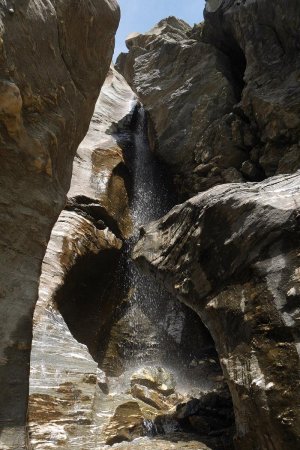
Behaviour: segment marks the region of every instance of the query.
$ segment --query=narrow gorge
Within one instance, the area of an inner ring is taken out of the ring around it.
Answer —
[[[192,26],[173,16],[164,18],[146,33],[133,33],[126,39],[127,52],[119,55],[113,65],[114,38],[121,15],[116,1],[22,0],[17,2],[0,1],[1,58],[0,105],[1,156],[0,183],[1,250],[0,309],[2,315],[0,369],[0,450],[135,450],[300,450],[300,267],[299,263],[300,171],[300,5],[295,0],[206,0],[203,22]]]

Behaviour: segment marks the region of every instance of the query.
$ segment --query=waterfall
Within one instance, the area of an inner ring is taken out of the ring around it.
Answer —
[[[139,107],[133,132],[133,147],[131,155],[132,183],[130,208],[133,225],[132,237],[125,244],[123,257],[120,262],[119,275],[119,283],[123,285],[124,299],[116,310],[103,354],[100,358],[100,366],[106,373],[109,378],[110,392],[121,396],[128,391],[131,375],[139,369],[145,367],[160,367],[172,373],[181,392],[190,392],[194,388],[199,391],[199,379],[201,378],[201,388],[208,388],[212,383],[205,375],[205,369],[197,363],[205,357],[207,337],[199,318],[194,313],[165,290],[156,279],[141,272],[131,257],[132,250],[139,237],[139,230],[141,226],[160,218],[172,208],[176,201],[167,172],[163,165],[150,150],[147,135],[147,115],[143,107]]]
[[[163,216],[170,208],[169,194],[164,172],[161,165],[150,150],[147,135],[147,122],[146,113],[142,105],[139,110],[136,128],[134,134],[134,140],[135,154],[133,172],[133,183],[134,187],[131,208],[134,230],[136,234],[140,226],[146,224]]]
[[[128,247],[128,281],[131,293],[130,304],[127,317],[133,337],[133,346],[126,350],[126,360],[128,365],[153,364],[163,364],[172,347],[181,342],[181,334],[184,324],[185,316],[182,310],[182,305],[173,299],[164,289],[160,287],[155,279],[141,273],[130,259],[130,253],[138,237],[140,227],[163,216],[172,207],[172,194],[167,184],[167,178],[162,166],[150,149],[147,137],[147,117],[142,105],[139,110],[134,135],[134,143],[135,153],[133,165],[133,196],[131,204],[131,214],[133,222],[133,236],[130,240]]]

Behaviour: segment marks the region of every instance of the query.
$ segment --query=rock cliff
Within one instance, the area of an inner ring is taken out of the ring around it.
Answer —
[[[155,273],[165,285],[183,301],[197,312],[213,336],[225,377],[228,383],[234,404],[237,430],[236,449],[286,450],[300,446],[299,381],[299,238],[300,172],[294,175],[276,177],[260,183],[232,184],[218,186],[196,196],[171,210],[164,218],[147,226],[135,250],[135,257],[145,269]]]
[[[116,285],[116,274],[121,254],[122,241],[115,236],[111,229],[121,238],[128,235],[130,228],[126,182],[127,170],[124,163],[122,148],[117,144],[130,138],[126,135],[126,126],[130,121],[136,105],[135,96],[121,75],[111,68],[99,96],[87,135],[80,145],[76,154],[73,174],[66,207],[54,227],[43,263],[37,306],[35,310],[31,361],[29,412],[29,423],[30,443],[34,449],[69,448],[99,448],[101,421],[97,407],[101,392],[100,387],[104,374],[98,369],[97,358],[98,347],[119,299],[122,288]]]
[[[86,133],[100,89],[109,68],[114,46],[114,35],[119,19],[119,8],[114,0],[93,0],[87,3],[57,0],[48,1],[32,0],[14,2],[0,0],[0,103],[1,157],[0,180],[0,222],[1,226],[0,253],[1,280],[0,295],[1,335],[0,374],[1,378],[0,415],[1,448],[25,449],[25,427],[27,404],[33,309],[38,296],[38,284],[42,262],[51,230],[65,203],[65,195],[69,187],[73,159],[76,149]]]
[[[299,151],[299,26],[300,14],[298,1],[273,1],[271,9],[268,0],[242,1],[212,1],[206,2],[205,23],[192,28],[182,21],[172,17],[163,20],[146,34],[131,34],[127,40],[128,53],[119,55],[117,66],[144,103],[152,122],[149,132],[156,152],[171,168],[177,181],[178,190],[186,197],[221,183],[245,181],[259,181],[274,174],[291,173],[300,168]]]
[[[224,374],[232,395],[237,427],[235,442],[237,449],[287,450],[300,447],[299,384],[299,208],[300,204],[299,141],[299,37],[300,11],[298,2],[254,0],[236,1],[207,0],[204,23],[192,28],[174,18],[165,19],[149,32],[130,36],[126,42],[130,53],[119,56],[118,66],[145,104],[152,122],[151,134],[154,149],[173,171],[179,191],[186,197],[198,194],[172,210],[162,219],[144,227],[134,253],[140,266],[157,278],[182,301],[198,313],[214,339]]]
[[[174,17],[167,17],[145,34],[132,33],[127,40],[128,53],[119,55],[117,69],[109,68],[119,13],[115,0],[92,0],[88,2],[27,0],[17,2],[0,0],[0,130],[1,134],[0,219],[1,228],[0,333],[0,449],[60,449],[149,448],[232,449],[234,432],[236,450],[288,450],[300,448],[300,308],[299,224],[300,216],[300,62],[300,5],[295,0],[218,0],[206,0],[205,23],[193,27]],[[143,227],[133,253],[136,263],[155,280],[143,275],[133,266],[130,253],[141,223],[161,217],[175,203],[169,184],[169,168],[183,203],[172,208],[165,216]],[[30,392],[28,412],[29,356],[34,322],[30,375]]]

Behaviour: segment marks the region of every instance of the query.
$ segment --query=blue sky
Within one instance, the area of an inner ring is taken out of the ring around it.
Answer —
[[[184,20],[192,25],[201,21],[203,17],[203,12],[205,0],[118,0],[121,10],[121,22],[117,34],[116,39],[115,58],[121,52],[127,51],[125,44],[125,40],[128,34],[132,32],[144,32],[149,30],[158,22],[162,19],[171,15],[175,16]]]

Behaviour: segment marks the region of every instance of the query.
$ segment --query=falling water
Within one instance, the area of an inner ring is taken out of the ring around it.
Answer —
[[[109,396],[103,395],[98,405],[98,415],[104,423],[117,406],[133,398],[130,392],[131,376],[138,369],[152,367],[165,369],[173,375],[176,381],[176,393],[181,399],[196,395],[210,385],[211,381],[206,381],[204,366],[193,366],[192,361],[201,359],[202,345],[193,334],[193,322],[186,307],[175,299],[159,285],[155,279],[140,272],[131,258],[132,250],[139,237],[140,227],[163,216],[173,205],[172,190],[168,184],[168,179],[162,163],[158,161],[150,149],[147,137],[147,119],[144,109],[140,106],[134,133],[134,153],[132,173],[133,183],[131,207],[131,215],[133,223],[133,233],[126,246],[123,263],[120,272],[120,282],[125,284],[124,292],[128,292],[127,298],[121,306],[120,313],[116,318],[110,340],[115,343],[107,353],[108,357],[102,367],[109,376]],[[177,431],[178,423],[166,414],[160,421],[159,430],[154,420],[144,419],[144,431],[149,438],[157,434],[169,434]],[[201,387],[199,381],[202,372]]]
[[[134,137],[134,143],[135,153],[133,169],[133,198],[131,204],[131,211],[134,232],[128,246],[129,265],[128,274],[128,281],[131,293],[127,318],[132,334],[132,346],[126,350],[125,355],[128,366],[144,364],[164,364],[165,355],[170,355],[172,342],[180,343],[181,335],[185,318],[181,305],[162,289],[155,280],[140,272],[130,259],[130,254],[139,234],[139,228],[144,225],[163,216],[172,207],[172,197],[167,182],[167,178],[161,163],[156,159],[149,147],[147,136],[147,127],[145,109],[140,106]]]
[[[177,381],[177,386],[189,389],[197,385],[193,362],[202,358],[203,354],[203,343],[199,323],[199,318],[181,303],[161,287],[155,278],[146,275],[140,271],[131,258],[133,248],[139,237],[140,227],[160,218],[170,210],[176,201],[166,170],[163,165],[150,150],[147,135],[147,118],[144,110],[141,106],[138,111],[133,137],[134,151],[132,159],[132,178],[133,182],[132,197],[130,206],[133,225],[133,232],[125,247],[124,256],[121,263],[119,281],[124,287],[125,299],[116,313],[112,330],[108,336],[108,346],[104,351],[101,367],[112,379],[113,390],[120,392],[125,387],[132,372],[141,367],[150,366],[162,367],[173,373]],[[199,339],[195,336],[190,340],[196,328]]]
[[[139,111],[136,128],[134,135],[135,157],[134,161],[133,178],[134,189],[133,200],[131,206],[134,230],[136,234],[140,226],[148,223],[159,218],[170,210],[170,202],[168,189],[164,173],[161,166],[150,150],[147,137],[146,113],[142,106]]]

